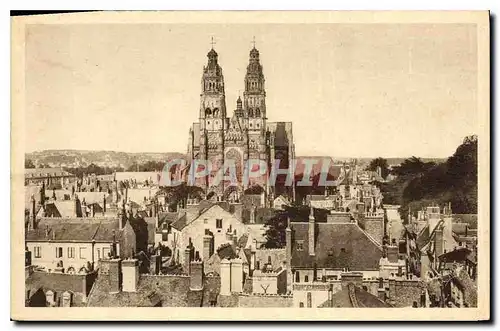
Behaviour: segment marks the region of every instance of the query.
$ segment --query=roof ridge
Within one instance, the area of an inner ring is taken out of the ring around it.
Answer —
[[[382,251],[382,243],[379,244],[374,238],[360,227],[359,224],[355,223],[351,223],[354,224],[355,224],[357,228],[358,229],[374,244],[376,245],[378,249]]]

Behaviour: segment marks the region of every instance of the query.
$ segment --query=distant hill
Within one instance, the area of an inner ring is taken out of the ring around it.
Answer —
[[[171,159],[178,158],[185,158],[187,155],[180,153],[132,153],[112,151],[67,150],[45,150],[43,151],[38,151],[26,154],[26,158],[32,161],[36,166],[65,167],[71,168],[78,167],[85,167],[93,164],[102,167],[116,167],[127,168],[134,164],[143,164],[150,161],[159,162],[164,162]]]

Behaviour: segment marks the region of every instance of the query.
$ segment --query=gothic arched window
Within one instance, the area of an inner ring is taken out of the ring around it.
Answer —
[[[205,112],[205,116],[210,116],[211,115],[211,111],[210,108],[206,108]]]
[[[256,117],[260,117],[261,115],[260,114],[260,110],[258,107],[256,110]]]
[[[217,108],[215,108],[213,112],[213,116],[216,117],[218,117],[219,113],[219,109]]]

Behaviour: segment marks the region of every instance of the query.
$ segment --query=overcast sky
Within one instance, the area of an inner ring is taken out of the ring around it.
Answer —
[[[402,157],[414,155],[425,157],[446,157],[451,155],[466,135],[477,133],[477,51],[475,25],[443,24],[402,25],[390,24],[282,24],[238,25],[99,24],[75,25],[29,25],[26,31],[26,106],[27,152],[46,149],[91,149],[133,152],[186,152],[189,126],[198,119],[199,111],[202,67],[206,63],[211,37],[215,38],[219,61],[224,73],[228,114],[232,115],[239,91],[243,90],[244,77],[253,35],[260,53],[266,80],[267,114],[270,121],[292,121],[297,155],[326,155],[336,157]]]

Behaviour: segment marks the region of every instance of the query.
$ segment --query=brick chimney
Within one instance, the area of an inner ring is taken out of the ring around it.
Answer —
[[[204,261],[206,261],[212,256],[213,252],[213,236],[211,235],[206,231],[205,230],[205,234],[203,238],[203,252],[202,257]]]
[[[200,259],[196,261],[191,261],[190,270],[191,270],[190,279],[190,290],[195,290],[193,291],[202,290],[203,288],[203,263]]]
[[[32,204],[30,217],[29,220],[29,225],[31,229],[36,229],[37,225],[36,218],[36,203],[34,195],[32,195],[31,198],[31,204]]]
[[[382,277],[381,276],[378,280],[379,283],[378,288],[378,298],[383,301],[385,302],[386,300],[386,291],[384,287],[384,281]]]
[[[161,256],[158,254],[154,254],[156,255],[152,255],[150,259],[150,274],[157,275],[159,272],[161,268]]]
[[[123,281],[122,288],[124,292],[136,292],[139,279],[139,264],[137,259],[126,259],[122,261],[122,269]]]
[[[312,204],[310,208],[309,223],[308,235],[309,241],[308,239],[309,251],[309,255],[314,256],[315,254],[315,221],[313,209]]]
[[[435,249],[436,257],[438,257],[442,254],[444,253],[444,246],[443,229],[440,227],[435,230]]]
[[[121,288],[122,277],[121,268],[121,260],[117,258],[118,259],[111,259],[108,263],[109,267],[108,269],[110,293],[116,293],[120,292]],[[104,262],[103,261],[102,259],[100,263]]]
[[[328,290],[328,302],[329,302],[331,307],[333,307],[333,284],[330,284]]]
[[[190,275],[190,271],[191,253],[191,249],[190,247],[186,247],[184,251],[184,273],[188,275]]]

